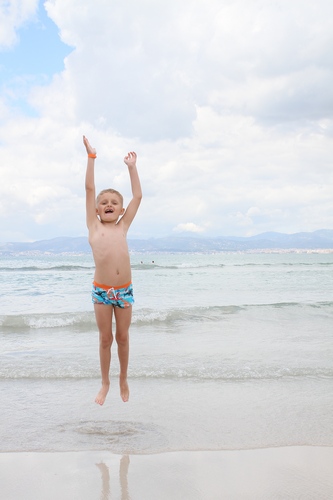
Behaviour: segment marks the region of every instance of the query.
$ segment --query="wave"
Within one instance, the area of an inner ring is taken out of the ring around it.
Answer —
[[[55,265],[53,266],[35,266],[7,267],[0,267],[0,272],[10,273],[39,272],[75,272],[90,271],[95,269],[94,265],[89,266],[75,265]],[[226,265],[222,264],[215,265],[213,264],[204,265],[185,263],[174,265],[169,265],[147,264],[143,263],[141,264],[132,264],[131,266],[132,270],[139,271],[168,270],[195,269],[223,268]]]
[[[167,269],[200,269],[217,268],[221,268],[225,267],[225,264],[199,264],[187,262],[178,264],[163,265],[152,263],[151,264],[143,262],[139,264],[132,264],[131,267],[134,270],[140,270],[140,271],[144,270]]]
[[[89,270],[94,269],[94,266],[71,265],[56,265],[54,266],[32,266],[10,267],[0,267],[0,271],[7,272],[29,272],[50,271],[76,271]]]
[[[325,302],[306,303],[298,302],[281,302],[266,304],[255,304],[212,306],[203,307],[199,309],[196,307],[183,309],[179,308],[175,308],[163,310],[156,310],[147,308],[137,309],[133,310],[133,315],[132,324],[138,327],[143,327],[148,325],[161,324],[170,325],[181,322],[188,323],[218,322],[224,319],[228,315],[238,314],[239,312],[267,309],[268,311],[272,309],[302,309],[302,311],[317,309],[331,313],[333,312],[333,301],[327,301]],[[79,331],[96,330],[96,324],[93,312],[66,312],[64,313],[29,313],[18,315],[0,315],[0,326],[3,331],[21,331],[39,329],[50,329],[63,328],[79,330]]]
[[[0,325],[3,330],[23,331],[27,329],[50,329],[68,327],[80,328],[80,329],[85,330],[89,328],[95,327],[95,320],[93,312],[70,312],[68,313],[33,314],[11,315],[4,315],[0,316]]]
[[[263,262],[259,263],[245,263],[225,264],[234,267],[293,267],[295,268],[304,266],[309,267],[324,266],[324,267],[333,265],[333,262],[284,262],[268,263]]]
[[[136,368],[130,367],[129,374],[130,379],[144,380],[148,379],[208,381],[233,382],[242,382],[251,381],[310,378],[333,379],[333,367],[311,366],[298,367],[266,366],[247,367],[241,366],[226,366],[222,361],[218,364],[212,362],[203,367],[200,363],[186,367],[182,364],[170,366],[170,364],[163,366],[161,362],[157,365],[141,366],[138,362]],[[75,379],[100,379],[98,361],[90,362],[86,358],[75,363],[71,357],[71,362],[43,363],[35,358],[41,354],[30,352],[31,362],[27,362],[28,352],[23,361],[21,352],[19,362],[13,364],[13,355],[10,356],[10,362],[2,364],[0,368],[0,379],[62,380]]]
[[[67,313],[34,314],[10,315],[4,315],[0,316],[0,326],[2,330],[12,330],[41,329],[68,328],[81,329],[85,331],[88,329],[96,329],[96,324],[93,312],[71,312]],[[132,324],[140,326],[149,325],[156,323],[162,323],[171,324],[178,321],[197,321],[218,320],[222,315],[235,313],[242,309],[238,306],[211,307],[203,308],[199,315],[197,307],[192,310],[174,309],[162,311],[158,311],[150,309],[143,309],[133,312]]]
[[[143,263],[132,264],[132,269],[142,271],[146,270],[171,269],[209,269],[213,268],[218,269],[232,267],[270,267],[274,268],[285,267],[291,267],[295,268],[302,267],[314,267],[318,266],[325,267],[332,266],[333,262],[293,262],[287,262],[265,263],[266,262],[256,263],[251,262],[245,263],[208,263],[202,264],[200,263],[186,262],[178,264],[166,265],[162,265],[154,263],[149,263],[141,262]]]
[[[301,267],[328,267],[333,265],[333,262],[313,262],[309,263],[305,262],[298,262],[292,263],[288,262],[264,263],[266,262],[256,263],[251,262],[245,263],[204,263],[185,262],[177,264],[162,265],[154,262],[150,263],[141,262],[143,263],[135,263],[131,265],[132,270],[139,271],[170,270],[195,269],[218,269],[234,267],[240,267],[244,268],[249,267],[256,267],[260,268],[265,267],[269,267],[273,268],[284,267],[296,268]],[[21,266],[17,267],[11,266],[0,266],[0,272],[9,273],[13,273],[18,272],[22,273],[26,272],[30,273],[37,272],[79,272],[90,271],[94,269],[95,265],[58,264],[60,265],[43,265]]]

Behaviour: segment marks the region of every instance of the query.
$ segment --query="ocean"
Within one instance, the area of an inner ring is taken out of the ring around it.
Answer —
[[[237,450],[300,445],[333,446],[333,253],[306,252],[256,253],[240,253],[206,254],[132,253],[131,258],[135,302],[130,333],[129,402],[124,404],[119,397],[116,343],[112,350],[111,389],[103,407],[96,405],[94,399],[100,387],[98,340],[90,294],[94,268],[91,255],[20,255],[0,257],[1,292],[0,319],[0,381],[1,387],[0,452],[108,450],[116,453],[141,454],[183,450]]]

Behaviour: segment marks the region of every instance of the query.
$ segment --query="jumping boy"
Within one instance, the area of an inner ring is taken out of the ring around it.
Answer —
[[[140,182],[136,166],[137,155],[132,151],[123,159],[128,168],[133,196],[126,210],[123,207],[123,197],[118,191],[111,189],[102,190],[96,198],[95,194],[94,165],[97,151],[91,147],[87,138],[83,135],[83,140],[88,156],[85,184],[86,194],[86,220],[89,233],[89,242],[91,246],[95,264],[95,270],[92,294],[96,321],[99,332],[99,346],[102,386],[95,400],[98,404],[103,405],[109,389],[110,381],[109,375],[111,358],[111,348],[113,340],[112,325],[112,318],[114,312],[116,328],[115,336],[118,347],[118,353],[120,368],[120,376],[119,381],[121,398],[125,403],[129,398],[129,389],[127,381],[127,373],[129,354],[129,329],[132,315],[133,293],[129,252],[126,238],[127,232],[138,210],[142,196]]]

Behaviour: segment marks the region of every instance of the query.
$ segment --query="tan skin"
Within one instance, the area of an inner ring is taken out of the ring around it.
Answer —
[[[115,193],[105,192],[96,199],[94,175],[94,169],[95,159],[88,157],[85,185],[86,191],[86,221],[89,233],[89,242],[92,249],[95,265],[94,280],[98,283],[114,287],[118,287],[131,282],[131,272],[130,261],[126,237],[129,228],[138,210],[142,196],[140,182],[136,166],[137,153],[131,152],[126,155],[124,161],[128,168],[132,191],[132,198],[125,211],[123,207],[121,198]],[[101,304],[94,304],[94,308],[97,326],[99,331],[100,345],[99,349],[102,384],[101,388],[95,399],[96,403],[103,405],[109,390],[110,382],[109,374],[111,359],[111,348],[113,341],[112,323],[113,313],[115,317],[116,329],[115,337],[118,347],[118,353],[120,368],[119,382],[121,398],[125,403],[129,398],[129,389],[127,379],[127,374],[129,355],[129,328],[131,323],[132,307],[122,308]],[[88,154],[96,155],[96,150],[90,144],[87,138],[83,135],[83,141]]]

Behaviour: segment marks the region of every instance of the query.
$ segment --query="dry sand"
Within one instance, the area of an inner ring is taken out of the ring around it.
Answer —
[[[116,455],[106,451],[47,453],[0,453],[0,495],[3,500],[102,500],[110,499],[133,500],[196,500],[247,499],[260,500],[281,499],[324,500],[333,498],[333,447],[295,447],[232,451],[183,451],[149,455]]]

